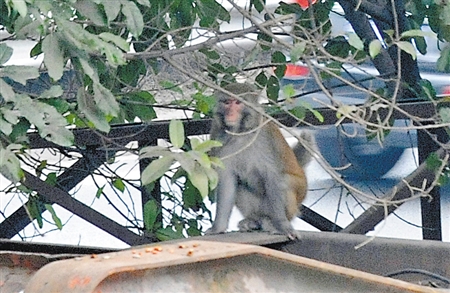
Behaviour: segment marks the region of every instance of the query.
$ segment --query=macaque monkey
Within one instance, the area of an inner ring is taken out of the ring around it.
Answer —
[[[220,92],[215,93],[218,99],[211,131],[211,139],[220,141],[223,145],[212,150],[211,154],[222,159],[225,167],[218,170],[219,176],[218,185],[216,189],[216,198],[217,204],[216,217],[212,227],[206,233],[222,233],[226,231],[233,206],[236,205],[245,218],[238,223],[239,230],[244,231],[261,230],[286,235],[291,239],[299,238],[297,231],[295,231],[290,222],[298,213],[300,205],[305,197],[307,190],[307,181],[303,170],[297,161],[301,161],[306,164],[311,156],[300,146],[295,153],[302,158],[298,160],[275,123],[265,118],[257,111],[246,105],[240,99],[250,103],[258,110],[258,100],[259,94],[255,88],[248,84],[233,83],[225,86],[224,90],[235,94],[239,99]]]

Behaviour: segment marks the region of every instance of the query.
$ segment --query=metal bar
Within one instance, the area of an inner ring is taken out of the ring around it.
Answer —
[[[160,138],[164,139],[169,138],[169,130],[168,132],[169,121],[156,121],[146,124],[140,123],[136,123],[120,125],[112,125],[109,133],[104,133],[88,128],[74,129],[75,145],[80,146],[103,146],[108,147],[112,145],[118,145],[123,146],[132,141],[140,141],[143,137],[148,141],[154,140]],[[210,129],[212,120],[208,119],[203,120],[183,120],[186,135],[200,135],[208,133]],[[39,133],[31,133],[27,135],[31,149],[40,148],[46,148],[51,147],[58,148],[58,146],[40,137]]]
[[[411,190],[411,186],[414,187],[421,188],[424,182],[430,183],[435,179],[436,175],[434,171],[427,168],[426,163],[422,163],[415,171],[395,186],[393,187],[391,191],[387,193],[387,198],[394,201],[403,200],[409,198],[413,195]],[[380,222],[402,204],[397,204],[385,207],[381,205],[374,205],[370,207],[364,212],[354,221],[341,231],[342,233],[361,234],[365,234],[373,229]],[[446,152],[441,148],[436,153],[441,160]]]
[[[300,209],[300,214],[299,218],[303,220],[313,226],[317,228],[321,231],[334,232],[338,232],[342,230],[342,228],[335,223],[322,216],[309,208],[303,205],[302,205]]]
[[[57,187],[51,186],[42,180],[27,172],[25,172],[25,179],[23,184],[29,188],[37,192],[47,201],[55,203],[93,224],[99,228],[130,245],[136,245],[150,242],[154,239],[147,239],[136,234],[96,211],[92,209],[88,206],[74,199],[71,195]]]
[[[421,198],[422,231],[423,239],[442,241],[441,209],[440,189],[439,187],[435,187],[429,194],[432,198]],[[438,149],[437,143],[430,138],[430,135],[434,135],[438,141],[443,142],[449,139],[445,129],[440,128],[429,132],[419,130],[417,135],[418,137],[418,144],[419,162],[425,162],[429,155]]]
[[[64,191],[68,191],[72,189],[94,170],[103,164],[106,159],[105,151],[88,150],[84,155],[66,171],[57,177],[57,186]],[[0,238],[4,238],[9,239],[13,237],[25,228],[25,227],[32,222],[29,215],[26,210],[26,203],[0,223]]]
[[[144,137],[148,140],[160,138],[169,138],[168,129],[169,121],[156,121],[145,124],[138,123],[119,125],[113,125],[109,133],[102,133],[98,131],[86,128],[73,130],[75,138],[75,145],[82,146],[109,146],[112,144],[124,145],[131,141],[139,141]],[[423,119],[432,118],[435,113],[436,107],[430,102],[410,102],[397,105],[410,115]],[[205,119],[203,120],[183,120],[185,128],[186,135],[200,135],[209,133],[212,119]],[[337,122],[336,111],[326,108],[320,108],[316,109],[324,118],[323,122],[318,121],[316,117],[311,113],[307,113],[304,122],[314,125],[330,125]],[[38,133],[31,133],[27,135],[30,142],[30,148],[42,148],[53,147],[57,148],[58,146],[40,137]],[[286,114],[275,116],[278,120],[288,126],[299,125],[298,119]],[[394,111],[393,118],[398,119],[406,119],[410,117],[398,111]],[[343,122],[352,122],[348,119]]]

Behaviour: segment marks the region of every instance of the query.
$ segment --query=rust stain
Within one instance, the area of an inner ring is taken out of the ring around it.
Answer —
[[[10,257],[12,262],[14,266],[19,266],[21,263],[21,258],[20,256],[16,254],[12,254]]]
[[[73,289],[79,287],[84,287],[90,284],[91,280],[91,278],[87,276],[85,277],[80,277],[76,276],[72,278],[71,278],[68,283],[68,288]]]

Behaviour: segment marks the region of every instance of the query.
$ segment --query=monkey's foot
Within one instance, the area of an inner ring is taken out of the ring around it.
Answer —
[[[260,222],[260,221],[249,219],[243,219],[238,223],[238,227],[240,231],[249,231],[260,230],[262,229],[262,225]]]
[[[268,233],[275,235],[283,235],[287,236],[290,240],[297,240],[301,239],[301,235],[298,231],[294,230],[287,231],[283,232],[276,230],[272,230]]]
[[[297,240],[301,238],[301,236],[299,232],[295,230],[291,230],[290,232],[285,235],[291,240]]]
[[[207,230],[206,230],[204,234],[205,235],[221,234],[223,234],[227,231],[223,230],[220,230],[212,228],[211,228]]]
[[[300,233],[296,230],[287,222],[265,222],[263,226],[264,230],[268,231],[273,234],[285,235],[291,240],[297,240],[301,238],[301,237]]]

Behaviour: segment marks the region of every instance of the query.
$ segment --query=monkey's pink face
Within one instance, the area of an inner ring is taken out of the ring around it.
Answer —
[[[242,112],[245,105],[240,101],[236,99],[230,98],[222,101],[222,105],[224,108],[224,113],[225,123],[229,126],[234,126],[239,124],[242,116]]]

